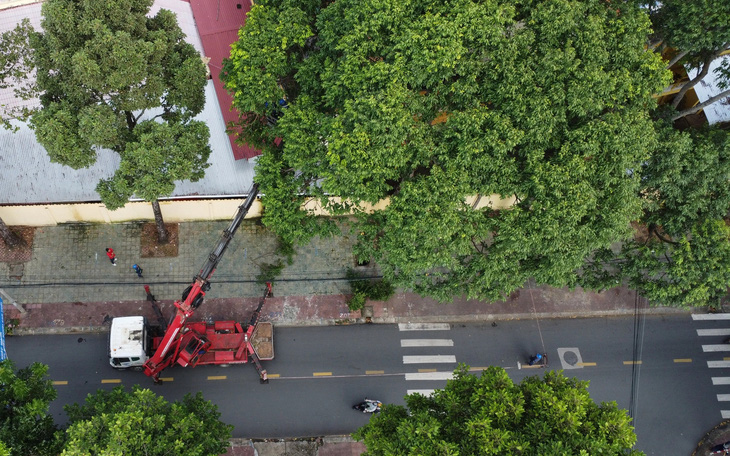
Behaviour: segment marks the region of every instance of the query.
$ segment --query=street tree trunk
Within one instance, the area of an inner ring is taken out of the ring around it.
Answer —
[[[11,231],[4,221],[0,217],[0,236],[8,247],[16,247],[22,245],[23,242],[21,238]]]
[[[165,244],[169,242],[168,234],[165,228],[163,219],[158,199],[151,203],[152,204],[158,235],[158,242],[161,244]]]

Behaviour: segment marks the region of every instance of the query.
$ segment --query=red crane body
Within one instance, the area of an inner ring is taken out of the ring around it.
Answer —
[[[270,359],[273,355],[273,344],[270,356],[264,354],[260,358],[253,344],[254,335],[258,328],[259,315],[266,298],[271,295],[271,284],[267,282],[265,292],[247,327],[233,321],[219,321],[211,324],[203,322],[187,322],[203,301],[206,291],[210,289],[209,280],[238,228],[255,200],[258,186],[254,184],[247,198],[240,206],[230,225],[223,233],[218,243],[189,287],[183,292],[182,299],[174,302],[176,313],[163,336],[154,339],[153,346],[155,353],[144,363],[144,372],[156,381],[160,381],[159,375],[166,368],[174,364],[193,367],[200,364],[229,364],[246,363],[252,358],[263,383],[268,380],[266,373],[259,363],[259,359]],[[268,323],[269,337],[272,332]]]

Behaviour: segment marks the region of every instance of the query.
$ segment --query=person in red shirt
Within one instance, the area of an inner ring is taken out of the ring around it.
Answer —
[[[115,267],[116,265],[116,257],[114,252],[112,248],[106,248],[106,253],[111,262]]]

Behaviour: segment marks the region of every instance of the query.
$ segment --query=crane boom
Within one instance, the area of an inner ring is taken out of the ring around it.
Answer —
[[[239,207],[228,228],[224,230],[217,244],[206,260],[199,272],[194,278],[192,284],[186,288],[182,295],[182,299],[174,302],[177,311],[163,338],[152,357],[144,363],[144,373],[158,382],[160,372],[173,363],[181,347],[181,331],[184,327],[187,320],[202,303],[206,292],[210,289],[210,279],[237,230],[256,199],[258,191],[258,185],[254,183],[247,198]]]

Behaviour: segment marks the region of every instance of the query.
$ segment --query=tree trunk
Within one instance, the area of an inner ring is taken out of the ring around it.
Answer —
[[[160,201],[156,200],[152,202],[153,211],[155,218],[156,226],[158,234],[158,242],[161,244],[165,244],[169,241],[167,232],[165,228],[163,219],[159,203]]]
[[[8,247],[16,247],[22,245],[23,242],[22,239],[12,232],[2,219],[0,217],[0,236]]]
[[[678,112],[675,116],[670,119],[673,121],[675,121],[683,117],[696,113],[715,102],[725,97],[730,97],[730,88],[714,96],[702,103],[698,104],[691,108],[683,111]]]

